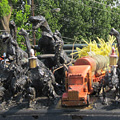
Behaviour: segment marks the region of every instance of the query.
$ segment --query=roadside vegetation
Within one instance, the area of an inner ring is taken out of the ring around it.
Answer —
[[[35,15],[44,15],[49,24],[53,32],[57,29],[61,32],[64,42],[73,44],[75,38],[76,40],[77,38],[76,43],[84,43],[83,39],[88,42],[91,40],[92,41],[96,40],[96,43],[100,43],[97,37],[104,39],[105,42],[108,41],[107,39],[110,29],[114,27],[116,29],[119,31],[120,25],[120,8],[119,1],[117,0],[66,0],[34,0],[34,11]],[[32,35],[32,26],[29,22],[28,19],[32,14],[32,12],[31,5],[28,5],[27,0],[0,0],[0,30],[9,30],[8,26],[3,25],[4,21],[4,19],[7,19],[7,21],[12,20],[14,20],[16,24],[17,28],[17,33],[22,28],[29,30],[31,40],[31,42],[33,38]],[[21,36],[17,35],[17,40],[20,46],[24,49],[25,49],[24,44],[24,40]],[[39,30],[35,33],[36,39],[37,42],[41,36],[41,31]],[[54,8],[60,8],[60,12],[54,12]],[[115,4],[116,1],[116,6]]]

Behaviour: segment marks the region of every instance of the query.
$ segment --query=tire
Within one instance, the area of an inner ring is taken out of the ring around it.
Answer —
[[[91,104],[90,103],[90,97],[91,96],[87,95],[87,105]]]

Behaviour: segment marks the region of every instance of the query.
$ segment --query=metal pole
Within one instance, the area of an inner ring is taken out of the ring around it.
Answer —
[[[34,16],[34,0],[32,0],[32,6],[31,4],[32,10],[32,16]]]
[[[33,45],[36,45],[35,33],[34,29],[32,33],[33,35]],[[32,16],[34,16],[34,0],[32,0],[32,6],[31,4],[32,12]]]

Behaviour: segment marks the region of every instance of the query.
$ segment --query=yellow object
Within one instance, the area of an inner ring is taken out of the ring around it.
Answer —
[[[34,68],[37,67],[37,57],[32,57],[30,58],[29,59],[29,66],[30,68]]]
[[[112,48],[112,52],[109,59],[110,59],[110,66],[118,65],[117,64],[118,57],[115,52],[115,48],[113,46]]]
[[[104,42],[106,41],[101,38],[98,38],[97,36],[97,38],[99,42],[99,48],[98,45],[95,40],[93,41],[90,40],[89,44],[87,41],[83,40],[87,45],[88,46],[86,46],[81,49],[77,47],[76,50],[78,51],[71,54],[76,54],[78,59],[79,58],[80,58],[84,56],[91,56],[98,55],[109,56],[111,52],[111,49],[115,40],[116,39],[112,36],[109,36],[108,38],[108,42]],[[117,52],[117,48],[115,45],[115,49]]]
[[[110,66],[115,65],[117,65],[117,57],[110,57]]]

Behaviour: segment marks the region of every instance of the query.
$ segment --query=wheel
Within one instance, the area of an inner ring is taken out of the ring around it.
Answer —
[[[90,97],[91,96],[87,95],[87,105],[89,105],[90,101]]]

